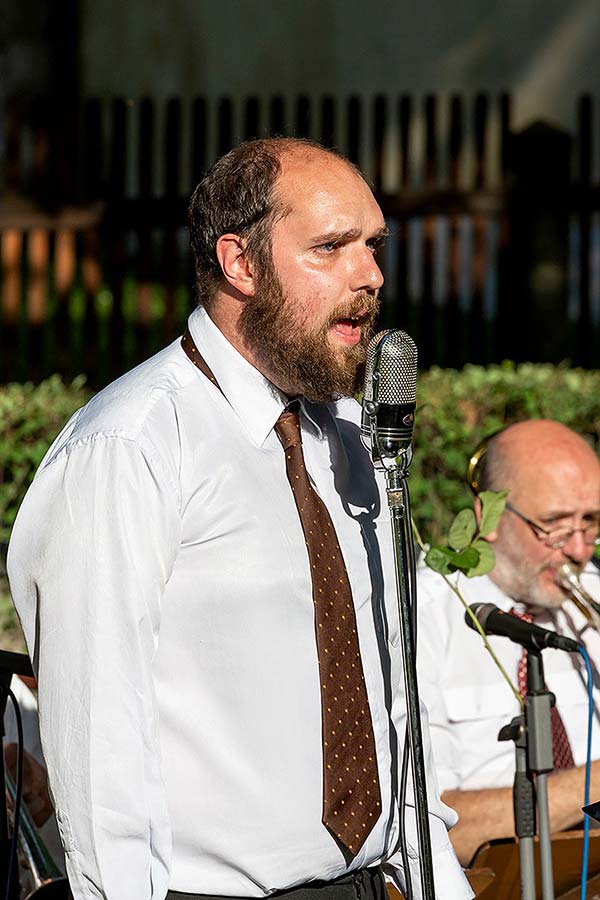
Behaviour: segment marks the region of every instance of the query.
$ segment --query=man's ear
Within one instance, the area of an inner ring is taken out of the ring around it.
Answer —
[[[232,287],[245,296],[253,296],[255,288],[252,267],[246,255],[246,244],[244,238],[230,232],[219,237],[216,246],[216,255],[225,278]]]
[[[476,497],[474,503],[474,510],[478,528],[481,522],[482,509],[482,505],[479,497]],[[483,539],[489,542],[489,543],[493,543],[497,540],[498,534],[497,530],[494,530],[484,537]]]

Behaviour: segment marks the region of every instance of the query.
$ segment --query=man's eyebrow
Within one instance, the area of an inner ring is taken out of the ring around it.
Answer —
[[[539,521],[550,523],[553,521],[573,517],[577,514],[572,510],[560,510],[550,511],[539,517]],[[598,509],[589,509],[584,511],[581,516],[583,518],[591,516],[598,517],[600,518],[600,508]]]
[[[390,230],[388,226],[384,225],[374,233],[372,240],[379,240],[381,241],[387,238],[390,234]]]
[[[346,229],[334,230],[326,232],[311,238],[311,243],[314,244],[350,241],[360,237],[362,229],[358,227]],[[368,241],[382,241],[390,234],[388,226],[383,226],[367,238]]]

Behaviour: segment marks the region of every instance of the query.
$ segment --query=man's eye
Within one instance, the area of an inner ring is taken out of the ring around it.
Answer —
[[[550,521],[542,522],[544,528],[551,534],[561,533],[570,530],[571,526],[567,523],[559,523]]]
[[[335,241],[331,241],[320,245],[316,248],[319,250],[326,253],[329,253],[336,249],[339,245],[339,243]]]
[[[595,526],[600,528],[600,517],[592,514],[588,514],[583,517],[583,525],[586,527]]]

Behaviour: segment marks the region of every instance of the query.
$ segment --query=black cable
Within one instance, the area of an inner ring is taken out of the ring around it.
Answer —
[[[403,488],[404,509],[403,526],[403,533],[406,549],[407,569],[409,588],[410,625],[413,637],[413,644],[416,656],[417,648],[417,606],[415,602],[416,592],[416,560],[413,540],[409,493],[405,482]],[[407,717],[401,769],[399,801],[399,837],[400,851],[404,869],[406,882],[405,889],[406,900],[412,900],[413,893],[406,833],[405,815],[410,743],[409,722]]]
[[[399,833],[400,851],[405,874],[405,900],[412,900],[413,895],[411,875],[409,865],[409,859],[406,835],[406,828],[405,817],[407,784],[409,757],[409,724],[407,719],[402,759],[399,799]]]
[[[20,816],[23,776],[23,759],[24,745],[22,721],[19,705],[14,693],[8,688],[8,694],[13,705],[16,720],[18,740],[17,769],[17,778],[13,814],[13,831],[5,895],[5,900],[11,900],[10,896],[13,871],[17,855],[18,834],[20,825]]]

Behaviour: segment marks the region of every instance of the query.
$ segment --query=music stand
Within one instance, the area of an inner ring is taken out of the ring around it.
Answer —
[[[494,839],[482,845],[476,852],[469,865],[469,874],[492,870],[496,877],[490,885],[476,891],[478,900],[520,900],[520,867],[518,847],[515,837]],[[552,835],[552,845],[555,887],[557,900],[571,900],[572,891],[579,897],[583,838],[583,831],[578,830],[557,833]],[[596,888],[600,877],[600,830],[590,832],[588,886]],[[535,867],[539,877],[539,860],[535,859]],[[536,897],[541,899],[541,892],[536,889]]]

